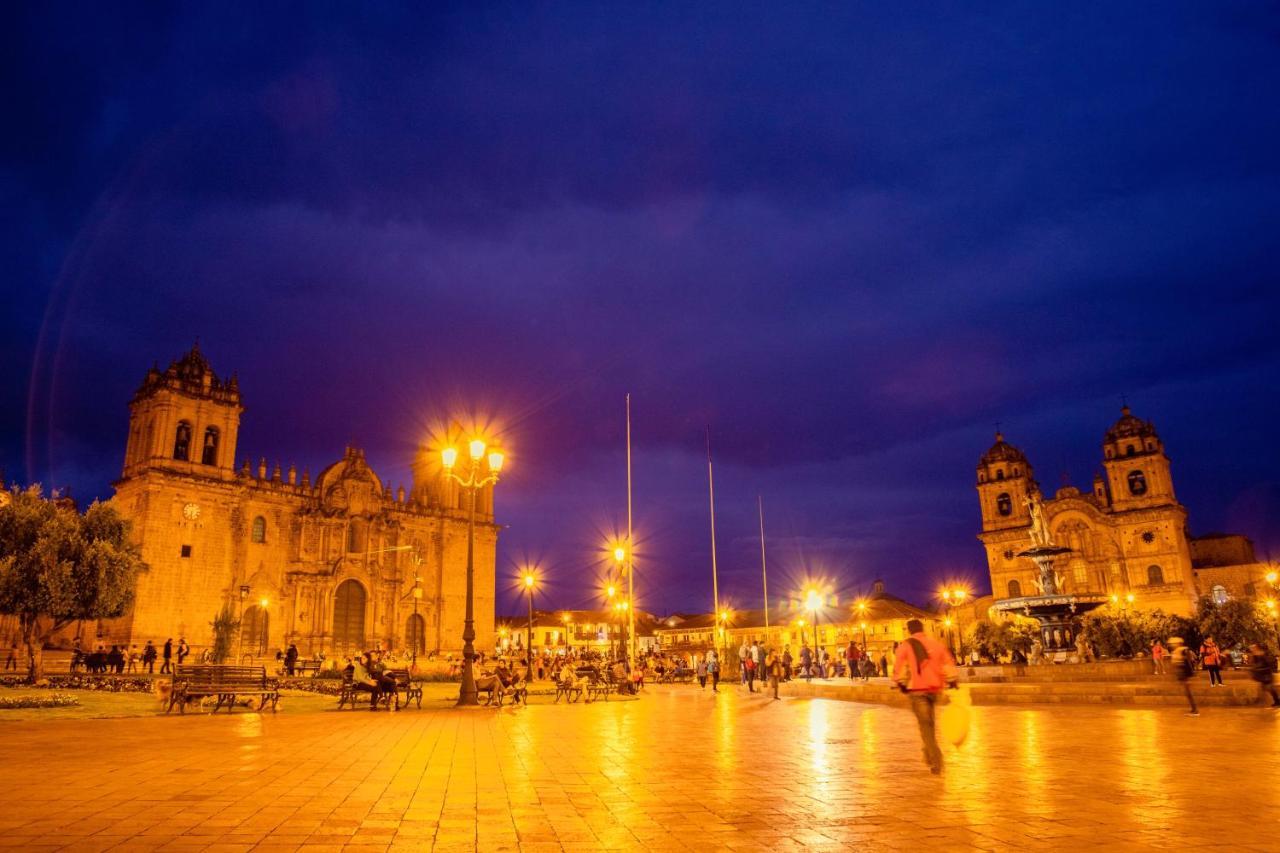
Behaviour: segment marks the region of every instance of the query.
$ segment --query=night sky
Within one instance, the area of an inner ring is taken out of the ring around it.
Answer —
[[[721,593],[737,606],[760,606],[756,495],[764,496],[772,590],[784,593],[807,575],[831,577],[847,596],[884,577],[890,590],[922,603],[944,578],[987,585],[973,472],[999,421],[1051,493],[1067,477],[1086,490],[1122,398],[1160,430],[1194,534],[1226,529],[1251,535],[1264,555],[1280,545],[1276,377],[1280,375],[1280,16],[1270,4],[1016,4],[971,17],[964,4],[627,4],[423,12],[414,4],[245,4],[33,4],[8,9],[0,54],[5,130],[1,137],[0,466],[8,480],[70,487],[76,498],[108,497],[123,460],[129,397],[154,361],[166,365],[198,341],[217,372],[238,372],[246,405],[237,456],[320,469],[357,443],[386,482],[409,484],[409,459],[433,422],[476,416],[502,429],[511,464],[499,495],[501,609],[516,612],[515,566],[537,560],[549,585],[543,604],[591,606],[603,540],[625,523],[624,394],[632,393],[639,604],[658,612],[711,606],[704,428],[710,427],[715,458]]]

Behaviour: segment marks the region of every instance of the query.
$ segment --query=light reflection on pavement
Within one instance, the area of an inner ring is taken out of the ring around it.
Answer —
[[[975,707],[970,738],[961,751],[946,748],[947,771],[933,778],[923,764],[914,719],[906,709],[822,700],[765,698],[727,685],[719,696],[682,686],[649,688],[641,699],[467,711],[438,708],[377,714],[360,711],[277,716],[238,711],[232,715],[1,723],[0,845],[28,849],[365,850],[850,849],[1177,849],[1280,850],[1275,785],[1280,779],[1280,715],[1256,709],[1208,709],[1197,719],[1173,709]]]

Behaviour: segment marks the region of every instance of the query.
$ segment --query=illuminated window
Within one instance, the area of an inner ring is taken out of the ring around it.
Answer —
[[[1213,602],[1217,605],[1225,604],[1229,600],[1229,596],[1225,587],[1221,585],[1212,586],[1211,595]]]
[[[997,498],[997,510],[1000,515],[1005,516],[1011,515],[1012,511],[1012,504],[1010,495],[1007,493],[1001,493]]]
[[[265,526],[266,524],[264,516],[258,516],[253,519],[251,534],[251,541],[255,543],[261,543],[265,541]]]
[[[187,461],[189,458],[192,432],[190,424],[185,421],[181,421],[176,428],[173,458],[177,460]]]
[[[1159,585],[1164,583],[1163,575],[1161,567],[1158,565],[1150,565],[1147,570],[1149,585]]]
[[[1129,473],[1127,477],[1127,481],[1129,490],[1133,495],[1144,495],[1147,491],[1147,483],[1143,472],[1136,470]]]

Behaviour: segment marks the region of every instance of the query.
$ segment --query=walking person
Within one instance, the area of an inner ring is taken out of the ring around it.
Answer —
[[[132,644],[127,659],[127,672],[131,673],[135,673],[139,671],[140,654],[137,650],[136,644]]]
[[[852,681],[856,679],[858,675],[858,664],[859,656],[858,649],[854,641],[851,640],[845,652],[846,663],[850,680]]]
[[[1173,671],[1177,679],[1182,686],[1190,708],[1187,715],[1196,717],[1200,716],[1192,691],[1192,683],[1195,671],[1195,653],[1187,647],[1181,637],[1171,637],[1169,641],[1171,652],[1170,656]]]
[[[1152,657],[1154,674],[1160,675],[1165,674],[1165,660],[1168,653],[1162,643],[1157,639],[1152,645],[1151,653]]]
[[[699,658],[696,665],[696,669],[697,679],[701,689],[705,689],[707,681],[708,673],[707,663],[705,659]]]
[[[942,773],[942,755],[936,738],[936,707],[944,687],[957,687],[957,678],[954,659],[944,644],[925,633],[922,622],[916,618],[907,622],[908,639],[900,644],[895,657],[894,678],[901,690],[909,695],[913,712],[917,720],[921,736],[925,761],[934,775]]]
[[[720,665],[716,651],[713,649],[708,652],[706,660],[706,669],[708,674],[712,680],[713,693],[718,693],[718,686],[720,679]]]
[[[1219,687],[1223,685],[1221,673],[1221,664],[1222,652],[1211,635],[1205,639],[1200,648],[1200,658],[1205,670],[1209,673],[1210,687]]]
[[[299,654],[296,644],[291,643],[284,655],[284,664],[287,676],[294,676]]]
[[[749,647],[745,638],[744,638],[738,650],[739,670],[740,680],[742,684],[746,684],[748,680],[746,662],[749,655]]]
[[[1267,651],[1258,643],[1252,643],[1249,648],[1249,659],[1251,676],[1259,684],[1259,703],[1265,704],[1267,697],[1271,697],[1271,710],[1280,710],[1280,692],[1277,688],[1275,681],[1276,675],[1276,658]]]
[[[811,680],[813,675],[812,666],[813,657],[812,652],[807,645],[807,643],[802,643],[802,647],[800,653],[800,664],[806,678]]]
[[[161,674],[172,674],[171,661],[173,650],[173,643],[172,638],[168,638],[163,646],[162,657],[163,663],[161,669]]]
[[[783,671],[783,680],[788,681],[791,679],[794,660],[788,645],[784,647],[781,660]]]
[[[5,661],[5,671],[12,669],[16,671],[18,668],[18,644],[15,642],[12,643]]]
[[[149,674],[154,674],[155,661],[157,656],[157,651],[152,641],[148,640],[145,645],[143,650],[142,657],[143,666]]]
[[[783,667],[781,659],[776,652],[771,650],[767,654],[765,662],[765,669],[772,692],[774,701],[779,699],[779,683],[783,675],[782,671]]]
[[[177,661],[178,665],[182,665],[187,657],[190,653],[190,648],[184,638],[180,638],[179,641],[177,651]]]

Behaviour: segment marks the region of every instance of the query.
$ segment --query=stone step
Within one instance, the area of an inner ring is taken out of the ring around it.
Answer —
[[[978,705],[1039,704],[1182,705],[1186,700],[1180,683],[1168,677],[1157,681],[1131,682],[1017,682],[968,684],[974,703]],[[864,684],[830,681],[791,681],[780,686],[780,692],[789,696],[822,698],[878,704],[905,705],[909,700],[884,678]],[[1250,680],[1212,688],[1206,682],[1193,685],[1193,693],[1198,704],[1210,706],[1244,706],[1257,704],[1257,686]]]

